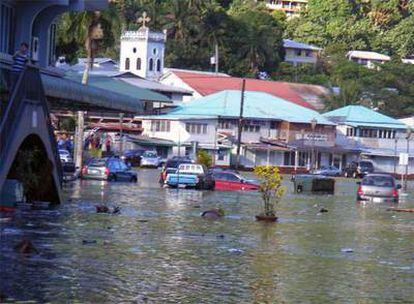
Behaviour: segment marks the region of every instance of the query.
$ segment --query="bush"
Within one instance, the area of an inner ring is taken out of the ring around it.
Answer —
[[[197,162],[202,165],[204,165],[207,167],[211,167],[212,163],[212,156],[205,150],[199,150],[197,154]]]
[[[262,199],[264,203],[264,215],[269,216],[276,216],[275,208],[277,204],[283,196],[286,189],[282,185],[282,181],[283,179],[279,172],[278,166],[267,166],[263,165],[255,167],[254,172],[260,179],[260,183],[259,192],[261,193]]]

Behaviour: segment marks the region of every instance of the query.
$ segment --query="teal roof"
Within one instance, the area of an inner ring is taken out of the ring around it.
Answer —
[[[153,91],[135,86],[127,83],[117,78],[101,75],[96,75],[90,74],[89,76],[88,85],[109,91],[113,92],[113,93],[126,95],[137,100],[149,101],[156,102],[163,102],[172,103],[171,99],[164,95]],[[83,74],[79,73],[67,73],[66,78],[79,82],[81,82]]]
[[[64,78],[51,76],[46,74],[41,74],[43,84],[46,96],[83,103],[88,105],[88,107],[100,109],[106,109],[117,112],[121,112],[137,114],[144,114],[144,109],[143,102],[136,98],[122,94],[117,94],[111,91],[92,86],[86,86],[79,83],[79,82]]]
[[[334,124],[314,110],[309,109],[285,100],[266,93],[253,91],[246,91],[245,95],[243,117],[248,119],[267,120],[268,119],[301,123],[310,123],[311,119],[316,119],[319,124],[333,125]],[[203,118],[207,119],[220,117],[227,118],[238,118],[240,113],[241,91],[237,90],[228,90],[209,95],[180,106],[166,115],[159,115],[158,118],[173,119],[199,119]]]
[[[377,127],[389,128],[400,129],[406,129],[406,125],[398,120],[385,115],[363,106],[359,105],[350,105],[322,114],[322,115],[327,118],[337,123],[350,125],[354,126]]]

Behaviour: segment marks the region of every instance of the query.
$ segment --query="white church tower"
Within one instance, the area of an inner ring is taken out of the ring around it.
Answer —
[[[137,31],[126,31],[121,35],[120,58],[119,68],[121,72],[130,72],[146,79],[158,81],[163,74],[166,35],[166,31],[162,32],[155,32],[150,30],[145,24],[151,20],[144,11],[143,16],[138,19],[138,22],[143,24]]]

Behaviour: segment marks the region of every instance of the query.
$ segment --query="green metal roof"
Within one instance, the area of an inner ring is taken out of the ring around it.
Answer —
[[[327,118],[337,123],[345,124],[354,126],[377,127],[399,129],[407,129],[406,125],[398,120],[385,115],[363,106],[359,105],[350,105],[322,114],[322,115]]]
[[[335,125],[333,123],[315,111],[266,93],[253,91],[246,91],[245,95],[243,117],[248,119],[267,120],[271,119],[276,120],[300,123],[310,123],[313,118],[317,120],[318,124]],[[241,91],[237,90],[226,90],[200,98],[189,103],[180,106],[176,109],[165,115],[160,115],[156,118],[173,119],[205,119],[221,117],[226,118],[238,118],[240,113]]]
[[[86,86],[74,81],[69,80],[64,78],[51,76],[46,74],[41,74],[43,84],[46,95],[56,98],[75,101],[120,112],[139,114],[144,113],[143,103],[138,99],[104,90],[90,86]]]
[[[137,100],[149,101],[154,102],[161,102],[172,103],[171,99],[164,95],[153,91],[135,86],[130,84],[115,77],[111,77],[103,75],[96,75],[90,74],[89,76],[88,85],[91,86],[109,91],[118,94],[122,94],[128,96]],[[83,75],[80,73],[69,73],[64,77],[80,83]]]

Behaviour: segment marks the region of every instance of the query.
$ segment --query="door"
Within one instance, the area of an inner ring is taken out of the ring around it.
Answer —
[[[216,173],[214,174],[215,182],[215,188],[218,190],[228,190],[228,183],[226,178],[226,174],[224,173]]]
[[[240,179],[237,175],[231,173],[227,173],[226,176],[227,181],[229,190],[240,190],[244,189],[243,184]]]

